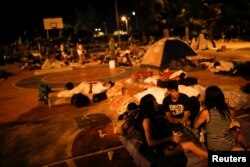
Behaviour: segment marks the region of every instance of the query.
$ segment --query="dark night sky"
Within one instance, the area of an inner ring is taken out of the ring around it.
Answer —
[[[107,22],[108,31],[113,31],[115,28],[115,0],[32,0],[1,0],[0,11],[0,18],[1,22],[0,31],[0,40],[8,38],[26,30],[43,29],[43,18],[52,17],[63,17],[64,22],[68,22],[72,21],[75,15],[75,7],[83,11],[90,6],[97,10],[96,12],[100,19]],[[134,10],[132,0],[117,0],[119,14],[129,15]]]

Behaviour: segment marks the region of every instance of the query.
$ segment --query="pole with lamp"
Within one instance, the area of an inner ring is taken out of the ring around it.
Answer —
[[[118,41],[120,47],[121,45],[121,39],[120,34],[119,21],[118,11],[117,4],[117,0],[115,0],[115,6],[116,20],[118,35]]]
[[[107,32],[107,26],[106,22],[103,22],[104,25],[105,35],[109,34]]]
[[[121,19],[121,20],[125,22],[126,30],[127,33],[128,31],[128,20],[126,16],[122,16]]]
[[[132,14],[135,18],[135,30],[139,29],[138,28],[138,25],[137,16],[135,11],[133,11]]]

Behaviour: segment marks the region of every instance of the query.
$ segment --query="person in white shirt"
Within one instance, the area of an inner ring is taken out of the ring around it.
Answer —
[[[79,60],[79,64],[82,66],[84,66],[85,57],[86,51],[86,50],[81,42],[81,41],[78,43],[77,43],[76,47]]]
[[[75,94],[81,93],[87,96],[91,99],[92,99],[93,94],[95,94],[107,91],[109,89],[114,85],[114,82],[112,81],[93,81],[89,82],[83,82],[81,83],[77,86],[70,90],[66,90],[60,91],[57,95],[57,97],[71,97]]]

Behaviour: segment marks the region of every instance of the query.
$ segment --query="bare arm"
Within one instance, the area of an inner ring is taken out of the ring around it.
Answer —
[[[166,112],[166,117],[168,122],[171,123],[177,123],[175,118],[172,117],[170,112]]]
[[[200,127],[200,125],[204,123],[204,122],[208,122],[209,120],[209,114],[208,110],[204,110],[200,112],[195,120],[194,124],[194,128],[196,129]]]
[[[167,137],[160,139],[154,139],[152,132],[152,123],[150,119],[149,118],[145,118],[143,121],[143,127],[146,139],[147,142],[149,146],[153,146],[168,142],[168,141],[179,142],[180,139],[177,137],[179,137],[178,135],[174,135],[169,137]]]
[[[183,116],[180,120],[179,123],[183,124],[187,122],[189,118],[189,111],[184,111],[184,115]]]

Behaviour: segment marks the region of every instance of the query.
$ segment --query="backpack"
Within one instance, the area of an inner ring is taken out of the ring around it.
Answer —
[[[143,136],[141,132],[141,122],[139,116],[139,110],[130,110],[132,111],[127,111],[122,114],[118,117],[118,122],[115,126],[114,133],[118,135],[125,136],[128,138],[134,138],[140,141],[143,141]]]
[[[106,91],[104,92],[93,94],[93,96],[92,101],[96,103],[97,102],[103,101],[103,100],[107,99],[107,96]]]
[[[40,84],[39,88],[39,92],[38,99],[40,101],[44,101],[48,99],[48,94],[53,91],[51,89],[48,85],[49,84]]]
[[[76,106],[77,107],[82,107],[86,106],[90,104],[90,99],[86,96],[80,93],[76,93],[78,94],[74,94],[71,98],[71,104]]]

